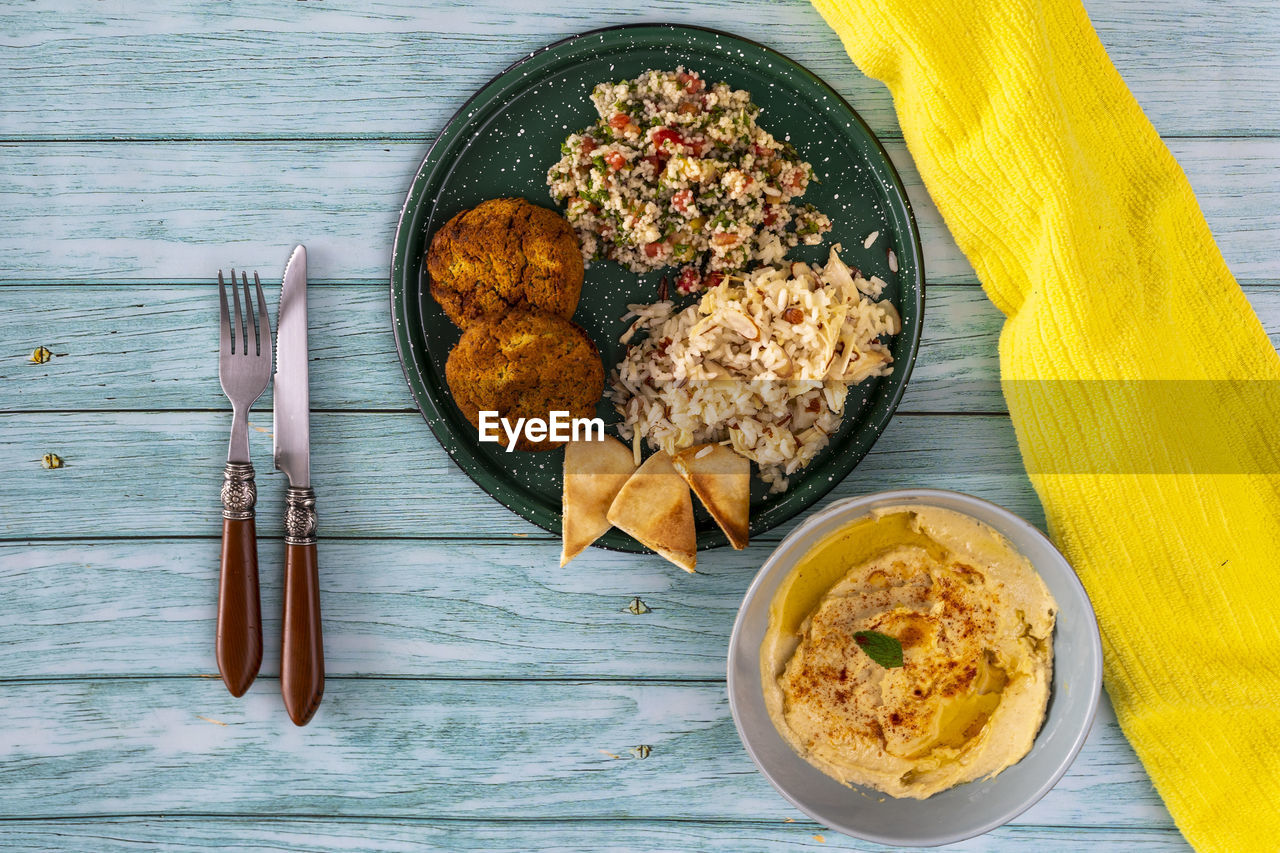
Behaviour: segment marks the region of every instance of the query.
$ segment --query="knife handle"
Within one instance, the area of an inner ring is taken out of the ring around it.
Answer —
[[[255,522],[256,487],[253,466],[249,463],[227,462],[222,489],[223,521],[216,637],[216,658],[219,671],[229,692],[236,697],[242,696],[254,680],[259,670],[263,653]]]
[[[290,487],[286,492],[284,609],[282,627],[281,690],[290,719],[298,726],[306,725],[320,705],[324,689],[324,666],[317,564],[315,495],[313,489]]]

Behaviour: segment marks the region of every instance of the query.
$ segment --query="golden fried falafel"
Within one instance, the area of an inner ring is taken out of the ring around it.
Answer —
[[[577,325],[559,316],[538,311],[518,311],[482,318],[469,325],[448,357],[445,374],[455,401],[468,420],[478,429],[480,411],[496,411],[499,418],[506,418],[514,425],[516,419],[537,417],[548,421],[551,411],[566,411],[574,418],[594,416],[595,407],[603,392],[604,372],[599,353],[590,338]],[[516,449],[533,451],[554,449],[565,442],[530,442],[522,433]]]
[[[540,309],[567,318],[573,315],[581,295],[584,267],[578,239],[570,223],[557,213],[521,199],[504,198],[486,201],[451,218],[433,237],[427,259],[431,293],[448,317],[462,329],[478,318],[520,308]]]

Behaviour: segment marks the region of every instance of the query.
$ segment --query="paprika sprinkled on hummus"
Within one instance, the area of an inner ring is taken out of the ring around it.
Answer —
[[[1033,567],[994,530],[967,516],[945,509],[911,506],[883,510],[838,530],[807,553],[775,595],[761,657],[766,704],[780,734],[810,763],[845,784],[865,784],[897,797],[924,798],[964,782],[995,775],[1020,760],[1030,749],[1044,716],[1051,678],[1052,634],[1056,603]],[[886,668],[876,663],[864,649],[867,631],[895,638],[902,647],[903,666]]]

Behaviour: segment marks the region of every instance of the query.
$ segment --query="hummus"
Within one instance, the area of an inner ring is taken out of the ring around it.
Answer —
[[[922,799],[961,783],[998,774],[1028,754],[1043,719],[1050,691],[1055,600],[1031,564],[990,527],[960,513],[933,507],[903,506],[884,509],[839,529],[811,549],[786,578],[772,601],[769,625],[760,654],[767,709],[780,734],[807,761],[842,783],[868,785],[893,796]],[[897,638],[903,649],[902,667],[881,667],[855,642],[854,633],[870,630]]]

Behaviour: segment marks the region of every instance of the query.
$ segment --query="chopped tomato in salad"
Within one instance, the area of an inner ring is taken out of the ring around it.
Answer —
[[[760,111],[746,92],[718,82],[709,86],[695,70],[679,68],[673,71],[647,71],[635,79],[599,84],[591,96],[600,120],[565,139],[560,160],[547,173],[552,198],[567,206],[566,215],[578,234],[586,261],[613,260],[638,273],[679,265],[676,287],[683,292],[695,292],[760,263],[776,263],[797,243],[817,245],[831,226],[829,218],[800,200],[816,173],[794,148],[757,124]]]

